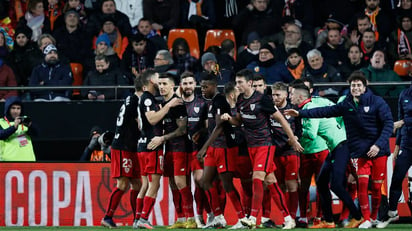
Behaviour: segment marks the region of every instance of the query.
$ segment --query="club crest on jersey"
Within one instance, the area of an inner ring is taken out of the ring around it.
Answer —
[[[232,133],[231,136],[231,137],[234,141],[235,137],[235,134]]]
[[[369,106],[365,106],[364,109],[365,112],[369,112],[370,107]]]
[[[148,107],[152,105],[152,100],[148,99],[147,99],[144,101],[144,105]]]
[[[250,104],[250,109],[253,111],[255,108],[255,104]]]
[[[285,116],[288,121],[291,117],[290,115],[289,115],[287,115]]]
[[[199,107],[194,107],[194,111],[197,113],[199,113],[200,109]]]

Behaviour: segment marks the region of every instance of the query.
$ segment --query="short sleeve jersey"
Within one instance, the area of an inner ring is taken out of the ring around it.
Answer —
[[[181,119],[187,119],[187,115],[186,108],[184,105],[179,105],[174,107],[170,108],[168,112],[163,119],[164,125],[164,133],[167,134],[174,132],[178,127],[176,120]],[[173,139],[167,141],[166,144],[166,149],[167,151],[178,152],[185,152],[187,151],[188,139],[186,135],[181,135],[183,136],[176,137]],[[174,98],[178,98],[175,94],[172,98],[161,104],[164,106]]]
[[[270,116],[277,111],[271,99],[266,95],[260,93],[256,91],[248,98],[245,98],[243,93],[239,97],[236,106],[242,120],[244,133],[249,147],[268,146],[272,146],[272,139],[269,120]]]
[[[270,116],[271,128],[273,135],[273,142],[276,146],[276,150],[275,155],[283,155],[290,154],[289,150],[290,152],[291,150],[294,154],[293,148],[288,144],[288,140],[289,138],[281,125],[281,124],[271,117]],[[285,118],[289,124],[293,132],[295,133],[296,127],[295,121],[296,121],[295,117],[289,116],[285,116]],[[283,114],[284,111],[288,109],[293,109],[294,107],[290,103],[286,103],[288,104],[283,108],[278,108],[279,111]]]
[[[216,94],[213,98],[208,107],[208,112],[207,116],[208,120],[208,129],[209,137],[213,131],[216,126],[216,115],[221,115],[225,113],[230,113],[230,106],[226,100],[226,98],[221,94]],[[231,126],[228,122],[224,122],[223,127],[223,133],[219,134],[219,135],[211,145],[212,147],[223,148],[232,147],[236,146],[235,140],[234,142],[235,135]]]
[[[205,126],[205,121],[207,118],[207,104],[206,100],[201,97],[197,96],[195,96],[195,98],[190,102],[185,102],[186,109],[188,116],[188,137],[190,141],[192,140],[192,136],[198,131],[204,128]],[[198,145],[192,142],[191,141],[192,147],[191,151],[192,150],[197,150],[202,147],[198,147]]]
[[[116,122],[116,126],[115,135],[112,144],[112,148],[120,150],[135,152],[137,151],[137,146],[138,140],[140,136],[140,133],[136,119],[138,118],[139,110],[138,111],[139,97],[134,94],[127,97],[124,102],[120,109]]]
[[[139,105],[140,114],[139,118],[139,122],[141,125],[141,137],[138,143],[138,152],[151,152],[147,149],[147,145],[153,137],[162,135],[163,126],[161,121],[155,125],[151,125],[148,121],[146,116],[146,112],[153,111],[157,111],[160,109],[158,103],[153,95],[149,92],[145,91],[141,97]],[[162,147],[157,147],[160,148]]]

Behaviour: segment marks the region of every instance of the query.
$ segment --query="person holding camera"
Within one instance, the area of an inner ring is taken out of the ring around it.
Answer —
[[[4,117],[0,119],[0,161],[36,161],[32,143],[31,139],[31,135],[35,134],[35,130],[31,126],[32,123],[30,117],[24,116],[23,111],[22,103],[19,97],[13,96],[6,99],[4,110]]]
[[[114,132],[108,131],[103,132],[101,128],[97,126],[95,126],[91,129],[90,134],[90,141],[88,145],[86,147],[80,159],[80,161],[103,162],[110,162],[111,160],[111,144],[113,140],[114,136]]]

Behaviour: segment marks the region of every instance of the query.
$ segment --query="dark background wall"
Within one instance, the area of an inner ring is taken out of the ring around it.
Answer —
[[[82,153],[89,141],[89,137],[90,129],[97,124],[101,129],[114,131],[115,127],[115,121],[122,101],[91,102],[87,101],[73,101],[71,102],[58,102],[54,103],[40,102],[25,102],[23,106],[26,115],[30,116],[39,129],[39,135],[33,138],[33,142],[37,160],[42,161],[74,161],[79,160]],[[397,98],[386,98],[386,100],[391,108],[395,120],[397,117]],[[4,104],[0,104],[0,110],[4,108]]]

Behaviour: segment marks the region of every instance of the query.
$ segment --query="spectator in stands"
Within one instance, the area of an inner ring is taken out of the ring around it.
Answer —
[[[345,43],[344,42],[344,38],[342,35],[346,36],[346,29],[347,29],[343,23],[335,18],[334,17],[333,15],[330,15],[328,19],[326,20],[325,25],[324,27],[317,30],[316,35],[316,44],[315,46],[317,49],[323,45],[328,42],[329,32],[331,30],[338,30],[339,32],[339,40],[340,38],[339,44]]]
[[[401,81],[401,79],[393,70],[389,69],[385,66],[387,62],[385,53],[381,50],[376,50],[373,54],[372,58],[370,60],[370,65],[366,68],[362,68],[361,70],[364,74],[368,81],[372,83],[377,82],[386,82]],[[397,97],[404,88],[403,86],[371,86],[372,91],[377,95],[382,96],[392,96]]]
[[[396,30],[391,33],[390,39],[388,45],[388,55],[392,63],[397,60],[407,59],[408,60],[412,60],[412,24],[411,20],[412,14],[407,15],[399,16],[399,26]]]
[[[122,34],[119,29],[116,25],[116,22],[113,16],[105,16],[101,21],[103,22],[100,30],[99,35],[105,33],[109,36],[110,43],[114,51],[116,52],[120,59],[121,59],[123,54],[125,50],[128,45],[128,39],[126,35],[122,35]],[[96,36],[94,40],[98,37]]]
[[[230,81],[233,81],[233,77],[231,72],[225,69],[221,69],[217,61],[216,55],[211,52],[207,52],[203,54],[201,58],[202,72],[212,73],[217,76],[218,85],[223,85]],[[200,83],[202,74],[201,75],[201,71],[196,74],[196,79],[198,83]]]
[[[346,47],[348,47],[353,44],[360,45],[361,45],[362,40],[362,36],[364,32],[368,29],[371,29],[372,31],[372,25],[370,22],[369,17],[364,14],[358,14],[356,17],[356,25],[353,27],[356,27],[352,29],[347,42],[346,43]]]
[[[180,80],[180,76],[177,75],[178,70],[175,67],[173,58],[171,54],[168,50],[158,50],[154,59],[154,70],[158,73],[168,73],[172,75],[173,75],[174,79],[176,85],[179,85]]]
[[[17,85],[16,79],[13,71],[5,62],[5,61],[4,57],[0,57],[0,87],[16,87]],[[4,102],[5,100],[11,96],[16,96],[18,95],[17,90],[1,90],[0,93],[0,102]]]
[[[4,31],[0,31],[0,58],[6,58],[9,54],[9,48],[6,43],[6,32]]]
[[[216,57],[220,66],[221,71],[222,70],[226,70],[232,73],[234,78],[235,73],[235,70],[239,69],[238,68],[234,57],[235,55],[235,42],[229,39],[225,39],[221,44],[220,46],[221,48],[220,52]]]
[[[152,23],[149,19],[145,18],[141,18],[139,21],[138,25],[133,29],[133,34],[139,33],[143,35],[155,45],[157,50],[168,49],[165,39],[161,37],[157,31],[153,29],[152,24]]]
[[[178,38],[173,42],[172,47],[172,51],[173,59],[179,75],[186,71],[194,72],[198,72],[199,68],[198,60],[190,54],[189,46],[187,42],[184,38]]]
[[[154,64],[154,58],[157,51],[155,47],[151,41],[146,39],[143,35],[137,34],[130,37],[129,44],[124,53],[122,58],[121,65],[122,69],[127,72],[136,76],[143,71],[149,68],[152,68]]]
[[[237,65],[239,70],[246,68],[246,66],[254,61],[258,62],[259,56],[259,50],[261,46],[261,43],[260,38],[257,32],[252,32],[248,34],[247,43],[247,47],[238,54],[237,61]]]
[[[217,22],[216,19],[216,14],[215,10],[214,1],[209,1],[189,0],[187,1],[181,1],[180,6],[180,16],[181,14],[180,22],[180,26],[184,28],[194,28],[198,32],[199,36],[198,35],[200,48],[202,51],[205,41],[205,36],[207,30],[215,28]]]
[[[13,49],[7,58],[7,62],[11,67],[15,75],[16,81],[18,86],[27,86],[29,78],[34,67],[38,64],[36,60],[38,50],[37,46],[34,42],[30,41],[31,35],[31,29],[26,26],[22,28],[16,28],[14,45]]]
[[[327,39],[326,43],[325,43],[318,48],[318,49],[322,54],[322,56],[327,64],[329,64],[336,68],[336,69],[341,70],[341,68],[347,55],[347,54],[341,34],[339,30],[337,29],[328,29],[327,34]]]
[[[53,26],[55,25],[55,22],[60,15],[65,14],[61,11],[63,11],[63,5],[62,1],[58,0],[49,0],[47,1],[48,3],[45,12],[45,16],[49,18],[50,22],[51,30],[54,31],[57,27]]]
[[[334,67],[324,62],[324,60],[320,51],[316,49],[308,51],[307,55],[308,65],[304,70],[302,74],[302,78],[308,78],[312,79],[314,83],[335,82],[342,82],[341,75]],[[319,87],[314,89],[314,95],[318,95],[323,97],[326,96],[339,96],[340,87],[329,86],[327,87]]]
[[[247,5],[247,7],[241,10],[238,15],[234,17],[233,23],[233,27],[237,36],[237,44],[243,45],[247,45],[247,37],[250,32],[256,31],[259,35],[261,37],[269,36],[278,32],[281,30],[279,20],[277,21],[272,9],[269,6],[269,0],[251,0],[251,3]]]
[[[264,44],[259,51],[259,59],[257,62],[253,62],[247,66],[247,69],[251,70],[256,73],[259,73],[263,75],[267,84],[272,84],[276,82],[283,82],[288,83],[294,80],[293,76],[288,72],[278,72],[279,69],[276,68],[276,62],[273,48],[268,44]]]
[[[266,38],[263,39],[265,40],[261,42],[264,43],[273,43],[272,46],[276,47],[282,44],[284,40],[286,31],[289,25],[293,24],[298,25],[301,29],[302,36],[302,40],[306,42],[311,46],[313,47],[314,45],[314,41],[313,36],[309,31],[302,29],[302,23],[296,19],[292,17],[288,16],[290,17],[283,17],[281,20],[282,24],[281,25],[282,30],[279,32],[273,35],[271,35]]]
[[[23,25],[27,25],[32,31],[32,35],[31,40],[37,42],[41,34],[45,33],[49,33],[51,32],[51,28],[50,21],[48,17],[45,17],[44,10],[43,0],[30,0],[27,7],[27,11],[24,16],[20,18],[17,27],[22,27]]]
[[[398,4],[398,8],[395,9],[396,15],[398,16],[411,15],[412,13],[412,0],[400,0]]]
[[[355,71],[367,66],[367,64],[364,60],[363,58],[363,54],[360,47],[358,45],[354,44],[349,47],[347,54],[347,58],[341,69],[342,78],[345,82],[349,76]]]
[[[293,79],[300,79],[302,74],[305,67],[305,63],[301,54],[298,48],[290,48],[288,52],[288,57],[286,61],[287,62],[278,62],[275,68],[277,73],[280,73],[281,76],[285,76],[288,80],[292,79],[288,76],[292,75]]]
[[[106,56],[110,63],[110,66],[114,68],[120,68],[121,59],[120,61],[120,59],[111,46],[111,41],[110,43],[109,37],[105,32],[97,37],[95,45],[96,47],[94,54],[92,58],[88,60],[87,66],[87,70],[91,70],[95,69],[95,57],[98,55],[102,55]]]
[[[73,10],[68,10],[64,15],[65,25],[61,28],[56,28],[56,29],[53,35],[56,40],[56,46],[61,53],[67,58],[70,63],[78,63],[82,64],[86,62],[86,57],[90,56],[91,45],[90,40],[83,29],[79,23],[80,17],[77,11]]]
[[[151,20],[153,29],[160,32],[162,36],[167,36],[170,29],[176,28],[179,24],[180,8],[180,4],[179,0],[143,0],[143,12],[144,18]]]
[[[35,67],[30,78],[29,86],[71,86],[73,80],[71,70],[69,64],[61,63],[57,52],[57,48],[53,44],[49,44],[43,49],[44,59],[43,63]],[[61,90],[47,89],[45,90],[31,90],[31,96],[34,101],[70,101],[71,90]]]
[[[79,22],[81,26],[81,27],[85,27],[85,26],[87,22],[87,14],[85,10],[84,4],[79,0],[68,0],[64,6],[63,8],[62,15],[59,16],[54,23],[56,29],[64,26],[65,17],[65,13],[70,10],[73,10],[77,12],[79,16],[80,21]]]
[[[32,123],[29,117],[24,118],[25,114],[23,110],[23,106],[20,98],[14,96],[7,99],[4,105],[4,116],[0,120],[0,146],[2,147],[0,150],[0,161],[34,161],[36,160],[31,139],[31,135],[36,135],[37,131],[33,128]]]
[[[393,29],[393,21],[385,11],[380,8],[380,0],[365,0],[366,6],[364,12],[369,18],[372,25],[372,30],[378,33],[378,35],[376,39],[378,41],[382,47],[386,45],[386,40]]]
[[[134,27],[138,24],[139,20],[143,17],[143,9],[142,0],[115,0],[116,6],[117,9],[121,12],[128,16],[131,26]]]
[[[300,27],[294,24],[289,24],[291,25],[288,25],[285,31],[285,38],[282,44],[280,44],[277,48],[275,52],[275,54],[277,61],[281,62],[285,62],[287,58],[287,53],[289,49],[294,48],[298,48],[300,51],[302,55],[307,54],[308,51],[312,48],[309,44],[302,40],[301,31]]]
[[[91,71],[88,75],[83,83],[84,86],[110,86],[125,85],[129,85],[131,82],[127,76],[121,72],[119,68],[112,67],[107,57],[103,55],[97,55],[95,58],[95,70]],[[127,95],[127,90],[120,90],[115,91],[114,87],[111,87],[107,89],[95,89],[91,88],[87,89],[82,89],[82,95],[86,98],[90,100],[108,100],[122,98]]]
[[[369,62],[369,61],[372,56],[374,52],[380,48],[376,41],[375,33],[370,29],[366,29],[363,34],[362,36],[362,40],[360,46],[362,50],[363,55],[363,59],[367,62]]]
[[[116,5],[114,0],[101,0],[101,6],[100,10],[91,15],[90,16],[86,25],[86,31],[92,36],[97,36],[102,27],[105,17],[112,17],[116,27],[118,28],[122,36],[129,36],[132,30],[130,25],[129,18],[123,13],[117,10],[116,9]]]

